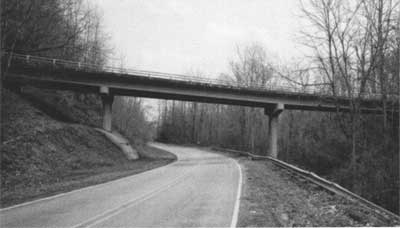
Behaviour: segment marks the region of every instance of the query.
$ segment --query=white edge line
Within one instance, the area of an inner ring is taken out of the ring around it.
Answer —
[[[21,207],[41,202],[41,201],[45,201],[57,198],[75,193],[83,191],[94,188],[97,188],[101,186],[117,182],[122,181],[133,176],[140,176],[148,173],[153,171],[168,167],[176,163],[179,160],[176,160],[164,166],[158,167],[159,168],[152,169],[139,173],[123,177],[113,180],[102,183],[97,184],[81,188],[66,192],[47,197],[19,204],[4,208],[0,209],[0,212],[2,212]]]
[[[234,159],[232,159],[235,163],[237,166],[239,170],[239,178],[237,191],[236,200],[232,217],[231,225],[230,226],[231,228],[235,228],[237,225],[239,210],[240,205],[240,201],[242,186],[242,170],[240,164]]]

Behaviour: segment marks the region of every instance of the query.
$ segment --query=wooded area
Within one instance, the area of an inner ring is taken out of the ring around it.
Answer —
[[[88,4],[81,0],[70,0],[60,1],[40,0],[36,1],[24,0],[19,1],[5,0],[2,3],[1,23],[2,37],[2,49],[6,51],[11,51],[19,53],[66,59],[68,60],[79,61],[96,64],[103,64],[106,59],[107,51],[106,45],[107,37],[102,30],[100,13],[95,7]]]
[[[388,102],[399,102],[400,33],[398,33],[400,8],[397,1],[374,0],[370,1],[311,0],[301,2],[303,15],[309,26],[301,34],[303,42],[311,49],[313,54],[305,62],[277,67],[262,46],[255,44],[238,49],[236,60],[230,63],[231,73],[219,76],[225,80],[231,80],[234,85],[273,85],[281,83],[309,91],[322,92],[338,97],[343,95],[351,100],[351,109],[350,113],[327,113],[304,111],[284,111],[280,121],[279,159],[295,164],[324,176],[350,189],[354,192],[395,212],[399,213],[399,114],[387,109]],[[173,101],[160,101],[159,106],[160,114],[159,118],[158,139],[167,142],[218,146],[248,151],[259,154],[267,154],[268,120],[262,109],[209,104],[202,104]],[[384,115],[365,115],[360,113],[358,104],[361,98],[380,98]]]
[[[101,12],[97,7],[83,0],[37,0],[33,1],[29,0],[1,0],[1,40],[2,50],[10,52],[47,57],[56,58],[101,66],[107,64],[110,56],[115,53],[108,43],[109,35],[104,32]],[[115,123],[114,127],[121,131],[134,141],[142,144],[149,139],[151,131],[151,125],[144,119],[144,106],[140,103],[139,99],[117,97],[114,103]],[[86,104],[89,110],[92,106],[96,110],[101,110],[101,100],[98,95],[74,93],[76,92],[54,91],[63,97],[59,102],[69,103],[73,102]]]
[[[237,85],[286,85],[301,90],[329,93],[334,96],[345,96],[351,99],[351,112],[346,114],[299,111],[284,111],[280,121],[279,158],[318,173],[395,212],[399,213],[399,114],[387,109],[389,102],[398,102],[400,84],[400,32],[400,7],[398,1],[386,0],[357,0],[353,1],[335,0],[311,0],[302,2],[303,17],[308,23],[307,29],[300,34],[303,43],[314,53],[301,62],[278,66],[261,45],[256,44],[238,48],[237,55],[230,63],[231,72],[219,75],[221,79],[228,80]],[[6,51],[71,60],[101,65],[105,64],[112,49],[107,44],[108,35],[103,31],[100,11],[82,0],[1,0],[1,48]],[[233,106],[171,101],[160,101],[157,128],[157,136],[160,141],[183,144],[215,145],[262,154],[267,153],[268,118],[262,109]],[[142,142],[151,139],[153,125],[146,121],[145,107],[139,98],[127,98],[117,97],[114,102],[114,126],[130,138]],[[358,103],[360,99],[371,97],[380,98],[385,115],[364,115],[360,113]],[[74,95],[76,101],[101,105],[99,97],[92,95],[82,95],[68,92],[56,92]]]

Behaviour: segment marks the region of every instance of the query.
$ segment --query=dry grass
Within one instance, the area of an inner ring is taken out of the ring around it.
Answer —
[[[168,164],[177,158],[171,153],[154,148],[146,147],[140,148],[141,159],[134,161],[127,160],[124,154],[112,143],[101,134],[92,128],[76,124],[67,124],[54,120],[19,96],[9,91],[5,91],[3,95],[4,102],[2,106],[3,120],[2,130],[4,135],[1,146],[1,174],[0,203],[2,208],[15,204],[87,186],[101,183],[142,172]]]
[[[394,226],[393,221],[384,221],[376,214],[372,210],[368,209],[356,202],[351,201],[326,191],[320,187],[307,181],[292,176],[288,171],[276,166],[269,161],[261,160],[250,160],[244,157],[238,157],[236,154],[222,153],[238,160],[243,170],[243,185],[239,215],[238,226],[243,227],[309,226]]]

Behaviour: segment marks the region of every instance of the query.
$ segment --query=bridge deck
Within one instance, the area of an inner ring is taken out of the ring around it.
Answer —
[[[185,81],[180,79],[176,79],[146,76],[141,73],[136,73],[111,72],[100,69],[95,69],[79,68],[75,66],[45,64],[18,59],[13,61],[5,74],[5,82],[26,85],[32,85],[45,88],[53,88],[65,90],[74,90],[87,93],[98,93],[101,86],[105,86],[109,88],[111,94],[117,95],[179,100],[186,101],[248,106],[265,108],[277,103],[283,103],[285,109],[300,110],[335,111],[349,111],[351,102],[348,98],[317,94],[299,93],[299,92],[267,90],[264,88],[244,87],[240,87],[232,85],[220,84],[198,81]],[[365,113],[382,113],[381,100],[376,99],[363,99],[357,100],[361,111]],[[396,98],[389,102],[389,110],[398,111],[398,104]]]

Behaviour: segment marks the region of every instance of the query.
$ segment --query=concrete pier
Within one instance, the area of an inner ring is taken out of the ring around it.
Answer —
[[[109,88],[107,87],[100,87],[100,92],[103,105],[103,129],[107,131],[111,132],[112,128],[112,105],[114,98],[114,97],[111,93],[110,95]]]
[[[279,118],[281,113],[284,109],[284,104],[280,103],[278,103],[265,108],[265,114],[268,115],[269,119],[269,127],[268,132],[269,132],[268,136],[269,148],[268,155],[274,158],[277,158],[278,154],[278,148],[279,128]]]

